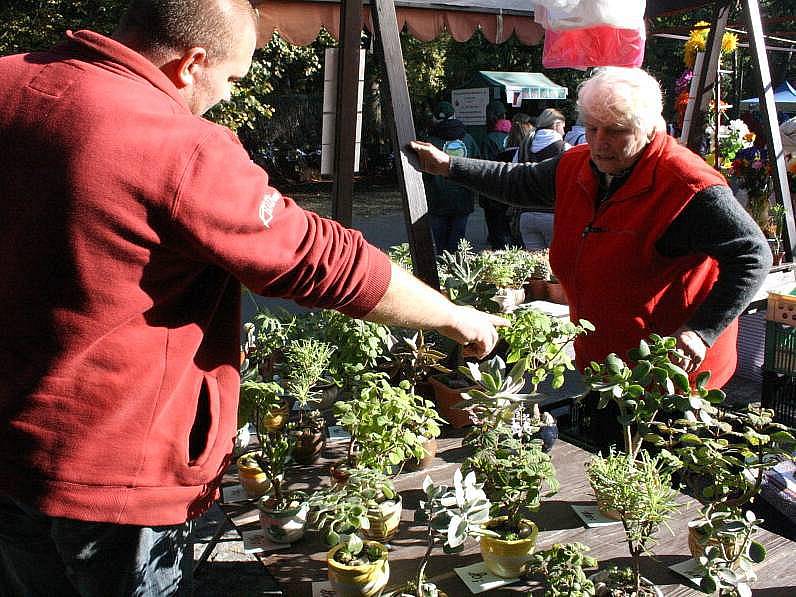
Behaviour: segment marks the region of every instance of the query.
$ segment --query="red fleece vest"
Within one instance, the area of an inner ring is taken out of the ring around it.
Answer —
[[[596,332],[579,338],[575,345],[578,367],[583,368],[592,361],[602,361],[611,351],[622,356],[651,333],[670,335],[687,322],[709,293],[719,275],[717,261],[705,255],[694,254],[676,258],[665,257],[656,250],[655,244],[696,193],[712,185],[726,184],[724,178],[693,153],[677,144],[672,137],[659,132],[649,144],[624,185],[599,207],[595,208],[599,180],[589,164],[589,146],[575,147],[562,156],[556,171],[556,218],[550,256],[552,269],[563,285],[569,300],[571,319],[589,319],[596,327]],[[700,370],[712,371],[710,387],[720,387],[732,376],[736,365],[737,319],[719,337],[709,349]]]

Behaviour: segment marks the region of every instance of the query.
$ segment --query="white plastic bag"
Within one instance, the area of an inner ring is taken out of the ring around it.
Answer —
[[[637,30],[644,27],[644,15],[646,4],[645,0],[535,0],[534,5],[534,20],[546,30],[561,31],[565,30],[603,26],[609,26],[619,29],[633,29]]]

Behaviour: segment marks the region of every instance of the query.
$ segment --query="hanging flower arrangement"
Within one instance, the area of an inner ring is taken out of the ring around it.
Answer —
[[[693,69],[694,67],[697,52],[704,51],[706,46],[708,37],[710,24],[704,21],[701,21],[695,24],[695,29],[691,30],[689,38],[685,43],[684,50],[684,62],[689,69]],[[721,49],[721,55],[731,54],[736,51],[738,39],[735,33],[725,32],[722,38]]]

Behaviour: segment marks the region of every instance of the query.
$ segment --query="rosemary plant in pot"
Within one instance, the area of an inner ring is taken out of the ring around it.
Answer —
[[[587,465],[587,477],[604,501],[603,507],[609,511],[614,511],[622,523],[631,559],[630,571],[627,582],[620,580],[621,576],[609,575],[604,572],[598,576],[597,595],[624,595],[634,590],[637,596],[661,594],[647,581],[643,581],[641,574],[641,559],[643,554],[650,553],[655,541],[655,535],[658,530],[678,508],[676,497],[677,493],[672,487],[671,472],[681,464],[667,452],[652,458],[647,452],[641,452],[635,461],[630,455],[612,451],[606,456],[595,456]]]
[[[325,447],[324,418],[318,410],[313,408],[313,404],[318,403],[318,393],[316,387],[328,365],[334,349],[329,344],[313,338],[304,338],[291,342],[284,350],[286,379],[284,385],[288,393],[294,398],[298,411],[298,421],[295,427],[296,438],[293,453],[294,460],[300,464],[310,464],[316,461]]]

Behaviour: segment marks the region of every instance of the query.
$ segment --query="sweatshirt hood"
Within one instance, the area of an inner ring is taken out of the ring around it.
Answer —
[[[432,134],[446,141],[456,139],[460,139],[464,137],[466,131],[465,126],[461,121],[455,118],[448,118],[437,123],[433,129]]]
[[[554,142],[562,140],[562,136],[557,132],[551,129],[538,129],[535,134],[532,141],[531,150],[534,153],[538,152]]]

